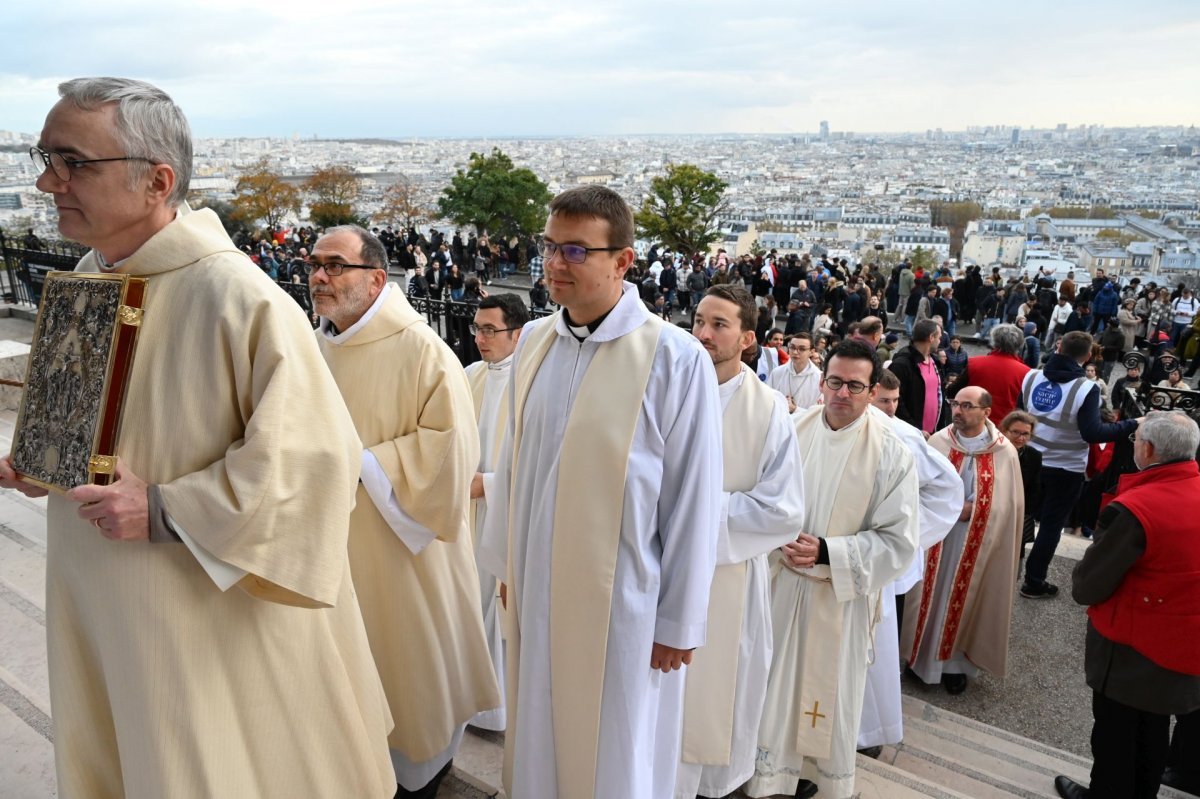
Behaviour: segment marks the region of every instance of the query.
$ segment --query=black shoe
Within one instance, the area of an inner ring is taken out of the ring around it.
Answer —
[[[452,759],[423,787],[414,791],[411,791],[399,785],[394,799],[436,799],[439,786],[452,767],[453,761]]]
[[[872,759],[878,759],[882,752],[882,748],[881,744],[876,746],[868,747],[856,750],[858,753],[863,755]]]
[[[810,799],[817,794],[818,789],[816,784],[808,780],[800,779],[795,796],[796,799]]]
[[[1089,793],[1087,789],[1065,776],[1055,776],[1055,788],[1059,796],[1063,799],[1087,799]]]
[[[1019,592],[1022,597],[1034,599],[1048,599],[1056,597],[1058,593],[1058,587],[1045,581],[1038,584],[1032,584],[1026,581],[1021,587]]]
[[[967,676],[963,674],[944,674],[942,678],[942,683],[949,694],[954,695],[962,694],[966,690],[968,682]]]

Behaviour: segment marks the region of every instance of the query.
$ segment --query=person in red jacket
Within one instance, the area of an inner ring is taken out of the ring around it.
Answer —
[[[1116,498],[1102,511],[1095,541],[1073,573],[1073,598],[1089,607],[1085,662],[1086,681],[1093,690],[1093,714],[1091,787],[1086,789],[1064,776],[1055,777],[1055,789],[1065,799],[1156,797],[1167,758],[1170,717],[1200,710],[1200,541],[1196,521],[1200,516],[1200,471],[1196,459],[1200,435],[1196,422],[1180,410],[1149,413],[1134,435],[1134,460],[1140,472],[1122,476]]]
[[[1020,355],[1025,336],[1013,325],[1004,324],[993,327],[990,332],[991,354],[970,357],[963,372],[951,382],[946,391],[948,397],[954,398],[959,390],[967,386],[977,386],[985,389],[993,398],[993,409],[991,418],[1002,420],[1017,407],[1022,383],[1030,368],[1022,362]]]

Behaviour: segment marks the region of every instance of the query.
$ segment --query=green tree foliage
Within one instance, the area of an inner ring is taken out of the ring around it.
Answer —
[[[493,237],[532,236],[541,232],[545,224],[548,204],[553,197],[546,185],[529,169],[515,167],[510,157],[495,147],[489,155],[471,153],[466,170],[458,169],[436,204],[438,213],[460,227],[473,226],[477,231],[486,232]]]
[[[324,228],[345,224],[356,224],[366,227],[370,223],[358,215],[354,206],[362,191],[362,179],[347,165],[332,165],[320,169],[304,182],[303,188],[311,197],[309,218],[317,227]]]
[[[914,271],[920,269],[927,272],[936,267],[937,263],[937,256],[935,251],[918,246],[909,253],[908,260]]]
[[[956,258],[961,256],[965,231],[969,222],[983,218],[983,209],[978,203],[970,202],[949,202],[935,201],[930,203],[931,223],[932,227],[946,227],[949,233],[949,250],[951,257]]]
[[[668,249],[689,254],[706,251],[720,236],[717,226],[718,218],[728,209],[724,194],[727,184],[714,175],[690,164],[668,164],[666,175],[654,178],[651,183],[650,193],[635,216],[635,223],[647,238],[662,242]]]
[[[295,187],[283,181],[280,176],[269,168],[268,161],[264,158],[243,171],[235,186],[235,196],[232,203],[237,220],[251,228],[261,222],[273,231],[279,228],[288,214],[299,214],[300,195]]]

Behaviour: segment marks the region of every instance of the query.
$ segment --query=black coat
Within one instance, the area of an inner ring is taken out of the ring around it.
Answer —
[[[922,429],[925,403],[925,381],[920,371],[920,364],[927,360],[910,344],[895,354],[889,367],[900,383],[900,393],[896,416],[918,429]]]

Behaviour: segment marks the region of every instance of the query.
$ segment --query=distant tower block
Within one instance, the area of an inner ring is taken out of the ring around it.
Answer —
[[[1018,146],[1020,142],[1020,128],[1013,128],[1011,132],[1011,146]]]
[[[819,137],[821,141],[828,141],[830,137],[829,122],[824,120],[820,122],[820,128]]]

